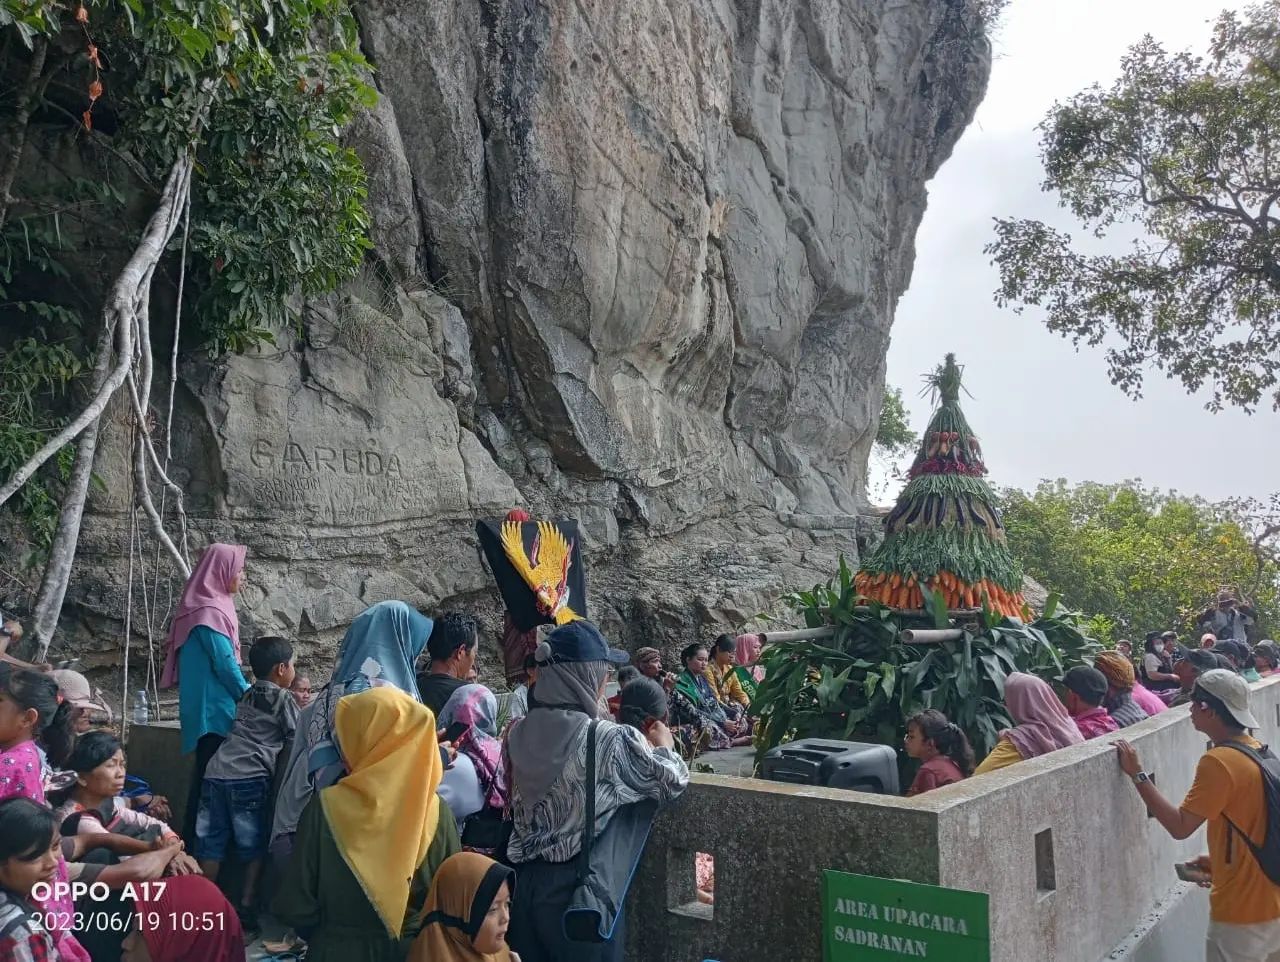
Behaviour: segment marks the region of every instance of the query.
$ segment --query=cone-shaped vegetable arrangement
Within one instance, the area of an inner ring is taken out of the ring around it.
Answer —
[[[1020,592],[1023,573],[1008,551],[1006,535],[994,493],[986,481],[981,448],[959,405],[962,370],[950,353],[943,364],[925,379],[941,403],[931,419],[909,474],[910,479],[886,521],[886,537],[867,559],[855,579],[855,588],[863,596],[894,608],[924,608],[922,585],[941,595],[951,610],[986,606],[1003,615],[1022,618],[1024,601]]]

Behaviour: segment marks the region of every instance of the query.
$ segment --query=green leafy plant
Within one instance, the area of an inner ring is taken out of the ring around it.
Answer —
[[[907,718],[923,708],[936,708],[965,731],[980,757],[994,747],[999,731],[1012,725],[1003,703],[1004,680],[1011,671],[1027,672],[1053,682],[1072,666],[1088,662],[1102,646],[1085,632],[1082,616],[1057,610],[1057,599],[1040,619],[1029,625],[985,609],[980,622],[965,628],[960,640],[929,644],[906,644],[902,639],[903,629],[946,626],[946,607],[935,594],[931,619],[908,619],[879,604],[866,604],[857,594],[849,568],[842,557],[837,577],[786,599],[809,628],[834,627],[835,635],[829,639],[782,642],[768,646],[761,662],[767,673],[751,709],[761,720],[756,743],[759,755],[785,741],[808,737],[825,737],[901,745]]]
[[[100,315],[104,282],[82,277],[87,263],[113,269],[115,254],[138,243],[140,198],[153,199],[180,158],[193,158],[188,230],[177,230],[160,270],[183,295],[185,337],[216,353],[248,350],[298,323],[301,298],[331,292],[358,272],[368,247],[365,174],[357,156],[341,142],[342,129],[375,98],[348,0],[146,0],[0,0],[0,74],[19,83],[0,102],[0,349],[7,356],[45,324],[59,346],[73,355],[58,390],[29,391],[22,380],[0,379],[0,411],[18,404],[24,417],[4,420],[7,441],[0,462],[2,484],[64,424],[64,390],[88,368],[92,332],[79,336],[80,318]],[[58,472],[49,466],[11,503],[39,541],[47,541]],[[28,168],[48,160],[38,151],[67,142],[62,132],[76,125],[86,153],[97,150],[104,163],[87,166],[100,181],[67,172],[68,165],[51,161],[34,177]],[[35,127],[50,128],[48,137],[27,137]],[[23,367],[40,359],[26,350]]]
[[[1222,12],[1215,25],[1207,57],[1166,50],[1150,35],[1128,50],[1120,77],[1107,89],[1096,85],[1055,106],[1041,126],[1045,186],[1084,227],[1084,243],[1039,220],[997,218],[995,238],[987,249],[1000,273],[999,304],[1042,309],[1047,326],[1077,344],[1104,345],[1112,382],[1140,398],[1145,370],[1153,366],[1191,391],[1211,389],[1210,407],[1230,405],[1251,409],[1266,401],[1280,407],[1280,371],[1274,347],[1280,328],[1280,170],[1274,162],[1280,139],[1280,0],[1267,0],[1240,11]],[[1117,252],[1098,254],[1095,239],[1110,237]]]
[[[1152,630],[1172,629],[1192,633],[1200,615],[1223,584],[1240,588],[1255,608],[1263,631],[1273,629],[1280,620],[1280,568],[1275,555],[1276,531],[1271,514],[1252,524],[1238,513],[1238,506],[1212,504],[1201,499],[1152,489],[1136,481],[1105,485],[1093,483],[1069,484],[1062,480],[1042,483],[1031,493],[1006,488],[1001,494],[1011,550],[1034,578],[1060,592],[1072,607],[1103,614],[1112,622],[1111,633],[1136,638]]]

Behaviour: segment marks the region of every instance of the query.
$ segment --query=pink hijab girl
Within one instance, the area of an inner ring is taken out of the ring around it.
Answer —
[[[240,661],[238,621],[232,595],[238,589],[247,551],[246,546],[215,543],[207,548],[185,586],[169,630],[165,663],[161,681],[161,687],[169,688],[178,683],[179,652],[192,630],[202,624],[230,639],[235,660]]]
[[[736,664],[746,668],[757,682],[764,681],[764,669],[754,663],[760,656],[762,648],[761,635],[753,633],[747,633],[736,636]]]

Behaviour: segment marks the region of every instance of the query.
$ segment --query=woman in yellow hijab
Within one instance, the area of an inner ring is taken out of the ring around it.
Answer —
[[[422,930],[410,950],[408,962],[520,962],[519,957],[507,947],[505,937],[510,919],[510,903],[516,880],[513,870],[483,855],[463,851],[448,858],[437,871],[426,905]]]
[[[272,911],[308,940],[308,962],[401,962],[421,923],[422,909],[435,872],[460,847],[455,821],[436,793],[443,771],[433,712],[397,688],[385,685],[341,698],[336,709],[335,734],[348,775],[312,797],[301,818],[292,856]]]

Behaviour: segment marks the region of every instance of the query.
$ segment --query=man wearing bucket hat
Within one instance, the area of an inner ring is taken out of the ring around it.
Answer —
[[[1186,839],[1207,821],[1209,854],[1195,860],[1191,866],[1207,874],[1210,881],[1210,921],[1206,946],[1206,962],[1264,962],[1280,950],[1280,887],[1272,882],[1250,847],[1234,835],[1243,835],[1254,845],[1261,845],[1267,833],[1267,800],[1261,767],[1255,753],[1264,749],[1248,732],[1261,726],[1249,708],[1249,686],[1237,673],[1213,668],[1197,678],[1191,694],[1191,718],[1194,726],[1214,743],[1199,761],[1192,787],[1179,806],[1165,799],[1142,767],[1136,751],[1126,740],[1116,742],[1121,769],[1132,779],[1149,811],[1175,839]]]
[[[1217,594],[1215,606],[1210,608],[1203,613],[1198,624],[1201,631],[1214,633],[1218,640],[1231,639],[1243,642],[1248,642],[1248,632],[1255,622],[1257,612],[1251,607],[1239,602],[1232,591],[1224,589]]]

